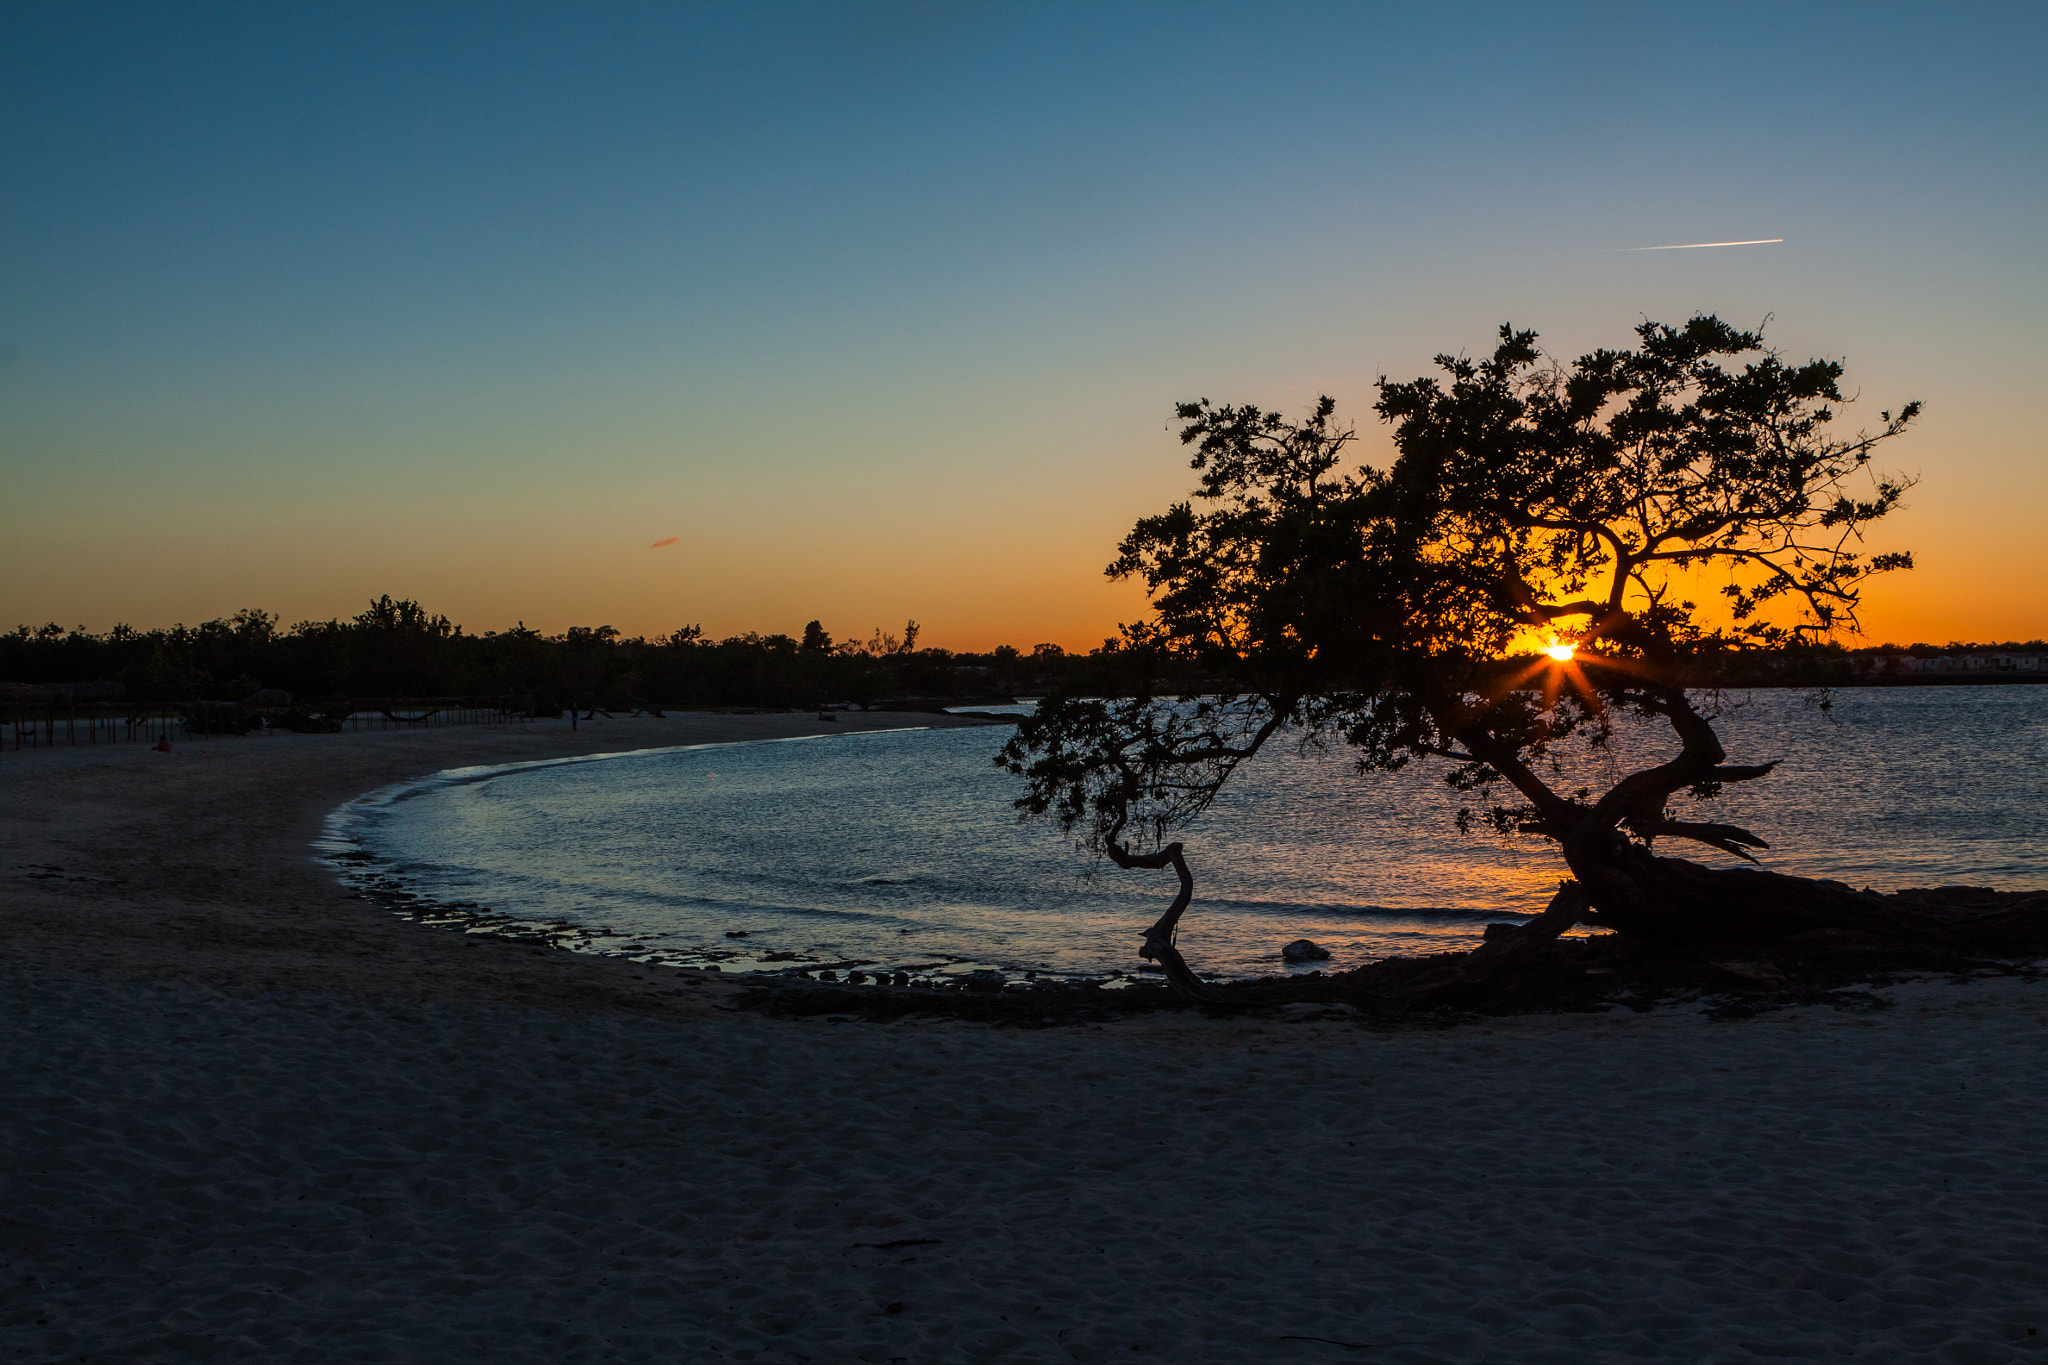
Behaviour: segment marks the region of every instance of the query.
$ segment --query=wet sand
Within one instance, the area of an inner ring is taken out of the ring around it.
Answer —
[[[329,808],[384,783],[464,764],[832,729],[804,715],[653,720],[211,741],[161,755],[130,745],[0,755],[0,1359],[189,1360],[1279,1361],[2016,1360],[2048,1352],[2047,986],[2024,976],[1912,981],[1873,992],[1868,1009],[1810,1007],[1727,1021],[1690,1008],[1510,1019],[1386,1034],[1316,1010],[1222,1021],[1187,1015],[1025,1031],[913,1020],[887,1025],[770,1019],[731,1010],[732,982],[503,943],[407,923],[341,895],[306,849]]]

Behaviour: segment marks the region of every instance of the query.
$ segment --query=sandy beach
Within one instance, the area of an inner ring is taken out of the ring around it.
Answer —
[[[307,848],[334,805],[383,784],[467,764],[903,724],[904,716],[683,715],[654,719],[187,742],[167,756],[130,744],[0,755],[0,1360],[613,1361],[2010,1361],[2048,1354],[2048,983],[2013,975],[1908,980],[1829,1005],[1716,1019],[1702,1002],[1637,1013],[1531,1016],[1388,1032],[1315,1008],[1221,1020],[1187,1014],[1029,1031],[913,1018],[892,1024],[773,1019],[734,1009],[735,982],[488,940],[409,923],[343,895]]]

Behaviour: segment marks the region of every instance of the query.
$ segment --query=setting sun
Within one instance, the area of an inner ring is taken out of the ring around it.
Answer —
[[[1550,658],[1559,661],[1570,661],[1574,656],[1575,651],[1573,645],[1562,643],[1555,643],[1547,647],[1546,652]]]

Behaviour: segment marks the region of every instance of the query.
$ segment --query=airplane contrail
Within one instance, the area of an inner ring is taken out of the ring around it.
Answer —
[[[1616,249],[1626,252],[1654,251],[1709,248],[1781,243],[1787,239],[1778,238],[1774,239],[1752,239],[1748,240],[1664,245]]]

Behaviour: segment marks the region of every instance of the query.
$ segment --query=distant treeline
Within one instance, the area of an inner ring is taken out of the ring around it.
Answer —
[[[1090,661],[1049,644],[977,654],[919,647],[914,621],[899,636],[878,630],[865,640],[836,641],[814,620],[801,636],[746,634],[712,641],[693,625],[654,638],[626,637],[610,626],[577,627],[553,636],[523,627],[476,635],[413,602],[384,596],[355,618],[305,622],[281,629],[278,616],[255,608],[201,624],[143,631],[121,626],[100,634],[48,625],[0,634],[0,685],[119,684],[118,695],[132,703],[243,702],[262,692],[289,692],[298,704],[355,698],[529,697],[538,708],[670,706],[804,707],[837,703],[868,705],[909,699],[960,702],[1028,695],[1084,683]]]
[[[120,625],[102,635],[50,625],[0,634],[0,685],[60,688],[81,699],[118,696],[133,705],[247,701],[260,692],[289,692],[297,705],[365,698],[495,697],[524,699],[539,709],[658,706],[805,707],[832,704],[966,703],[1062,690],[1091,694],[1208,689],[1200,676],[1162,676],[1156,660],[1124,648],[1071,654],[1052,644],[971,654],[918,646],[914,621],[899,636],[876,630],[866,639],[837,641],[815,620],[799,636],[746,634],[710,641],[693,625],[654,638],[626,637],[610,626],[580,627],[550,636],[525,628],[473,634],[411,601],[384,596],[354,618],[304,622],[281,629],[277,615],[253,608],[195,626],[141,631]],[[1882,646],[1723,655],[1710,681],[1726,686],[1843,685],[1912,681],[1992,681],[1992,676],[1923,677],[1904,661],[2048,652],[2040,640],[2025,643]]]

